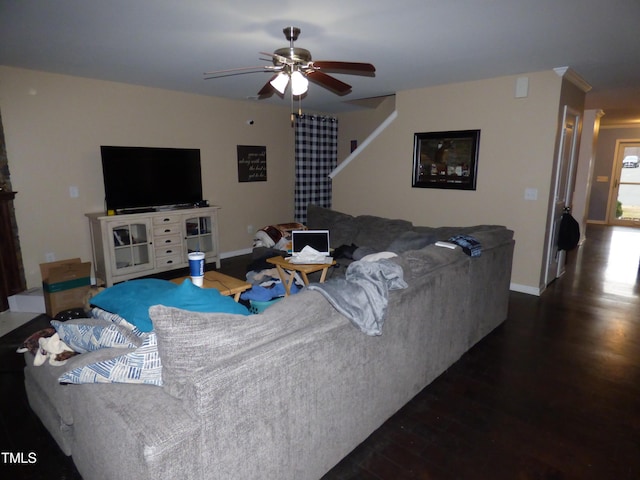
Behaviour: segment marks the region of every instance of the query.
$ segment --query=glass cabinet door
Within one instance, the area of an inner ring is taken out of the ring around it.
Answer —
[[[213,251],[214,247],[213,242],[213,229],[212,218],[209,216],[205,216],[199,217],[188,218],[185,220],[186,242],[187,253],[196,251],[207,252]]]
[[[112,225],[110,229],[111,233],[111,240],[114,254],[112,267],[115,275],[123,274],[127,272],[144,270],[153,268],[153,260],[151,254],[149,229],[151,225],[146,221],[139,221],[128,223],[120,223]]]

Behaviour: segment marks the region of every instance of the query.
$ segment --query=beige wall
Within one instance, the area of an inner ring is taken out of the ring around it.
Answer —
[[[450,225],[503,224],[515,231],[516,245],[511,288],[532,293],[539,289],[544,256],[546,223],[562,80],[554,71],[525,74],[529,79],[529,93],[527,98],[514,98],[516,76],[512,76],[398,92],[395,101],[398,117],[334,179],[334,208],[353,214],[367,213],[408,219],[419,225]],[[477,190],[471,191],[411,188],[414,132],[481,129],[477,182]],[[362,112],[340,115],[339,161],[348,156],[349,139],[364,140],[372,130],[370,123],[361,121]],[[524,200],[526,188],[538,189],[538,201]]]
[[[92,259],[88,225],[84,213],[104,210],[104,194],[99,147],[103,145],[120,145],[201,148],[204,197],[212,204],[222,206],[220,217],[221,251],[231,253],[251,247],[253,236],[246,231],[249,224],[257,228],[273,223],[291,221],[293,214],[293,130],[290,125],[288,106],[271,106],[251,101],[237,101],[12,68],[0,67],[0,105],[13,187],[18,193],[15,204],[28,287],[40,285],[39,264],[45,261],[45,254],[52,251],[58,259],[79,257],[86,261]],[[268,182],[238,183],[237,177],[236,148],[238,144],[267,146]],[[80,198],[70,198],[69,186],[78,186]],[[249,119],[254,119],[254,126],[246,125]]]
[[[221,207],[221,252],[231,254],[250,248],[253,235],[246,232],[248,224],[257,228],[272,223],[291,221],[293,214],[293,131],[290,126],[288,106],[273,106],[257,102],[237,101],[17,69],[0,67],[0,98],[8,155],[14,189],[19,192],[15,203],[29,287],[40,284],[39,265],[50,251],[59,259],[72,257],[91,258],[89,232],[84,213],[102,210],[104,194],[99,153],[101,144],[200,148],[202,153],[204,197]],[[334,179],[334,208],[354,214],[366,213],[411,219],[415,224],[436,225],[504,224],[515,231],[516,247],[511,288],[532,292],[539,288],[544,252],[544,241],[562,80],[552,71],[525,74],[529,79],[529,95],[525,98],[514,98],[516,76],[404,91],[383,101],[378,108],[339,115],[339,161],[349,156],[350,140],[361,142],[395,109],[399,116]],[[481,129],[477,191],[464,191],[411,188],[413,133],[467,129]],[[238,183],[236,167],[236,145],[267,145],[268,182]],[[523,199],[526,187],[538,189],[538,201]],[[72,200],[69,195],[69,186],[78,186],[81,197]],[[246,124],[247,119],[254,119],[253,127]]]

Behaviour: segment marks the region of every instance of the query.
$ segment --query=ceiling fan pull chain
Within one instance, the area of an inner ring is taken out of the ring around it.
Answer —
[[[293,128],[295,124],[294,102],[294,101],[292,89],[290,89],[290,93],[291,109],[291,127]]]

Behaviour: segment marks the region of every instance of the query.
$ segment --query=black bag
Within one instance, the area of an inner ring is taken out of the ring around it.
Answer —
[[[558,249],[567,251],[572,250],[578,245],[580,238],[580,229],[579,224],[570,213],[568,208],[566,208],[561,218],[558,235]]]

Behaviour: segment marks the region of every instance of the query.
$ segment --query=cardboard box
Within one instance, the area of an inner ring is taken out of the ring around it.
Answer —
[[[12,312],[46,313],[43,289],[39,287],[35,287],[14,295],[8,297],[9,307]]]
[[[84,305],[84,300],[91,284],[91,262],[81,262],[80,258],[40,264],[42,278],[45,303],[45,308],[47,315],[53,317],[61,311],[74,308],[82,308]]]

